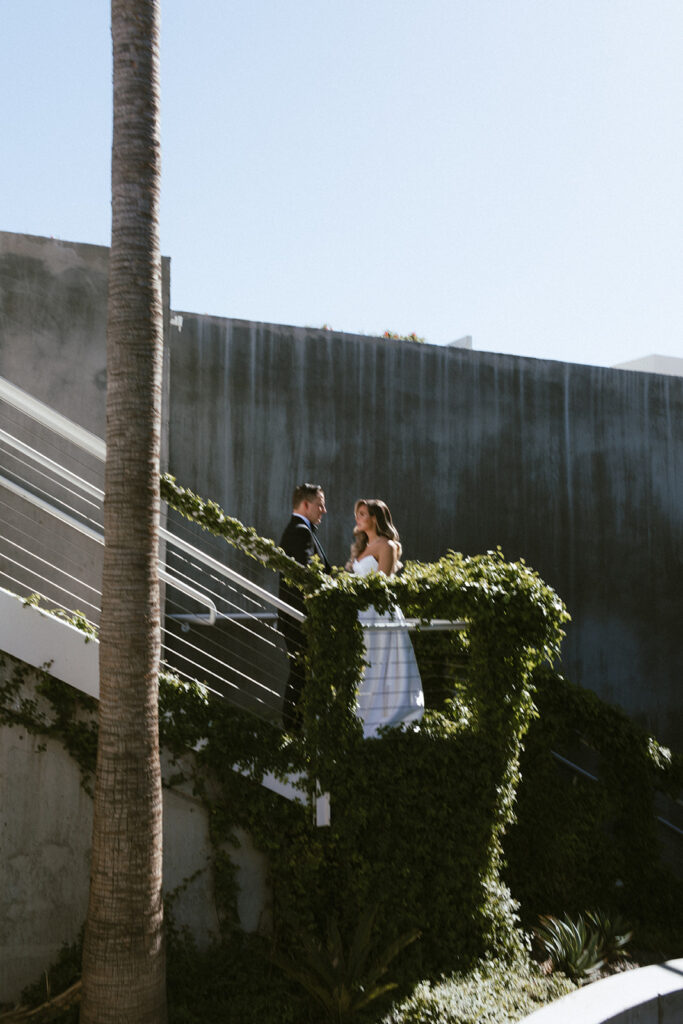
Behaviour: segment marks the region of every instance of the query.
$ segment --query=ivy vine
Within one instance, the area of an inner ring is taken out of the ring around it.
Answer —
[[[275,545],[164,475],[161,494],[173,509],[300,586],[305,599],[310,683],[304,695],[304,734],[295,740],[211,694],[205,688],[163,674],[160,679],[160,739],[171,760],[166,785],[190,784],[206,808],[214,851],[213,869],[220,920],[226,935],[238,929],[234,868],[227,852],[241,826],[268,857],[272,898],[272,940],[289,944],[297,932],[318,931],[332,912],[349,935],[366,906],[381,897],[377,923],[388,941],[416,926],[424,937],[401,955],[405,976],[426,977],[470,963],[485,952],[511,956],[524,941],[517,927],[518,904],[552,911],[552,898],[570,878],[564,859],[555,873],[546,847],[532,827],[535,806],[542,810],[547,751],[561,731],[591,726],[597,739],[619,732],[628,778],[636,788],[647,774],[650,797],[656,780],[675,790],[682,778],[680,762],[653,741],[643,741],[629,763],[625,725],[615,726],[615,712],[592,695],[558,682],[550,666],[557,659],[568,615],[559,597],[523,562],[508,563],[499,549],[472,558],[451,552],[433,564],[409,562],[399,577],[357,577],[338,569],[327,575],[316,562],[304,569]],[[365,739],[354,709],[365,649],[357,612],[371,604],[381,611],[398,604],[410,618],[466,620],[466,631],[453,634],[417,634],[414,645],[421,665],[436,656],[448,697],[426,711],[419,728],[386,729],[378,738]],[[85,777],[92,770],[96,733],[93,703],[42,673],[37,692],[49,711],[25,691],[25,669],[15,666],[0,689],[0,722],[61,739],[78,760]],[[266,771],[281,775],[304,771],[332,795],[332,825],[317,829],[305,802],[291,804],[258,784]],[[571,844],[590,859],[589,847],[606,813],[624,817],[627,805],[611,786],[608,799],[585,803],[591,824]],[[579,872],[567,893],[576,900],[589,891],[590,870]],[[628,877],[631,895],[635,890],[638,859]],[[506,876],[516,900],[503,881],[504,845],[509,864]],[[648,795],[634,788],[643,814]],[[525,777],[516,807],[522,757]],[[614,847],[602,847],[599,856],[613,856]],[[645,843],[637,850],[650,857],[653,849]],[[609,871],[594,872],[604,883]]]
[[[533,670],[558,657],[567,613],[559,597],[524,562],[508,563],[500,550],[468,558],[451,551],[435,564],[408,563],[399,577],[358,577],[338,569],[327,575],[317,563],[306,569],[209,502],[164,476],[161,495],[176,511],[287,577],[302,589],[305,601],[309,682],[303,694],[304,737],[290,745],[302,757],[311,778],[332,795],[332,828],[317,832],[305,818],[272,850],[274,900],[282,922],[300,918],[302,903],[308,906],[309,923],[343,898],[348,927],[376,892],[386,892],[385,926],[392,936],[416,925],[424,932],[420,955],[434,968],[459,959],[514,947],[514,903],[500,880],[502,834],[513,817],[521,744],[533,715]],[[365,647],[357,613],[370,605],[384,612],[395,604],[416,619],[466,620],[467,682],[457,703],[427,714],[418,730],[389,729],[377,740],[364,740],[355,709]],[[446,861],[438,893],[426,898],[423,879],[434,876],[434,860]],[[461,821],[451,844],[443,836],[453,815]],[[268,847],[272,830],[268,825],[259,838]],[[401,880],[397,890],[387,879]],[[419,826],[426,813],[430,825]]]
[[[662,950],[662,957],[680,955],[680,937],[683,933],[683,880],[667,869],[660,843],[668,837],[679,860],[683,838],[657,823],[657,793],[678,799],[683,791],[683,760],[635,724],[624,712],[600,700],[597,696],[544,667],[536,672],[538,715],[530,726],[521,763],[525,781],[519,791],[515,822],[506,838],[507,880],[522,902],[526,922],[531,923],[539,913],[583,912],[587,907],[608,904],[637,926],[636,941]],[[594,780],[571,771],[553,755],[558,754],[574,759],[593,753]]]

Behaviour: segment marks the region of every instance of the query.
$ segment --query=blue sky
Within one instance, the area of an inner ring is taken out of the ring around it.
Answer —
[[[470,334],[477,349],[607,366],[653,352],[683,357],[683,4],[678,0],[423,0],[162,0],[162,249],[172,260],[173,309],[370,333],[414,332],[439,345]],[[111,65],[108,3],[91,0],[1,0],[0,76],[3,161],[0,173],[0,229],[108,245],[110,228]]]

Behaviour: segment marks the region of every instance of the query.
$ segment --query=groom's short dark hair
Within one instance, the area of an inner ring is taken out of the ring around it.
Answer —
[[[297,508],[304,500],[309,501],[313,500],[317,494],[323,490],[322,485],[309,483],[302,483],[294,489],[292,501],[292,508]]]

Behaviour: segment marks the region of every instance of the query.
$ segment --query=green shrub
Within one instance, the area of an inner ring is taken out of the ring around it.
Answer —
[[[80,979],[83,935],[82,931],[75,943],[62,946],[54,963],[44,971],[40,979],[24,988],[19,1001],[22,1008],[35,1010],[35,1020],[53,1020],[59,1024],[77,1024],[79,1017],[79,1005],[69,1006],[60,1012],[50,1011],[43,1016],[37,1011],[38,1007],[67,990]]]
[[[276,949],[271,955],[274,962],[289,976],[304,988],[323,1011],[325,1020],[332,1024],[346,1024],[358,1018],[358,1013],[397,987],[397,983],[387,980],[384,976],[391,962],[401,950],[419,937],[417,929],[406,933],[387,945],[378,947],[377,941],[373,940],[372,932],[377,910],[377,906],[368,908],[363,914],[347,948],[344,943],[335,917],[329,917],[324,941],[306,934],[300,937],[299,946],[289,954]]]
[[[532,670],[558,656],[567,614],[559,597],[524,562],[508,563],[499,550],[468,558],[452,551],[434,564],[408,563],[399,578],[375,574],[363,579],[337,569],[328,575],[315,563],[306,570],[206,501],[164,475],[161,495],[177,512],[278,571],[304,592],[310,681],[302,699],[303,737],[288,746],[269,740],[259,749],[252,741],[248,758],[234,741],[261,732],[253,723],[236,729],[240,717],[219,708],[208,717],[206,741],[197,757],[196,789],[211,796],[211,835],[217,847],[230,840],[234,827],[243,826],[269,858],[277,946],[288,948],[296,934],[320,933],[329,914],[336,915],[341,930],[349,934],[365,908],[381,897],[378,927],[388,943],[416,927],[422,932],[422,943],[403,952],[398,965],[404,978],[414,979],[469,965],[485,954],[513,956],[524,944],[516,928],[516,905],[500,877],[503,833],[513,819],[520,749],[534,711]],[[382,612],[397,603],[409,616],[466,620],[468,629],[453,647],[453,665],[466,654],[468,674],[456,701],[426,714],[418,729],[386,731],[380,738],[365,740],[354,709],[365,649],[357,612],[371,604]],[[229,770],[236,761],[250,766],[256,779],[262,771],[303,769],[331,796],[332,825],[318,830],[305,809],[259,793]],[[165,730],[173,733],[176,709],[165,716]],[[234,920],[234,907],[226,900],[224,920]],[[286,754],[299,756],[299,764],[286,764]]]
[[[560,975],[544,976],[538,967],[521,959],[511,963],[487,960],[467,973],[457,973],[433,983],[427,982],[420,983],[409,997],[394,1006],[384,1018],[382,1024],[504,1024],[519,1020],[538,1009],[546,1003],[559,998],[573,990],[576,986],[567,978]]]
[[[270,942],[261,937],[236,933],[224,941],[217,941],[201,951],[187,933],[175,934],[169,939],[167,952],[168,1024],[275,1024],[305,1024],[309,1019],[308,1000],[298,987],[271,963],[269,957]]]
[[[586,912],[586,918],[589,926],[595,930],[599,937],[601,950],[601,954],[607,963],[615,961],[627,956],[626,947],[633,937],[633,931],[620,915],[611,915],[602,910],[595,910]]]
[[[254,950],[256,941],[239,940],[235,872],[226,851],[241,826],[268,857],[272,897],[274,948],[288,949],[297,935],[320,934],[332,914],[343,934],[351,934],[365,907],[378,901],[377,928],[387,944],[418,928],[423,940],[402,951],[393,966],[402,984],[470,967],[486,955],[513,960],[526,946],[517,926],[517,898],[527,925],[540,913],[600,905],[634,915],[666,913],[672,923],[683,904],[662,872],[655,878],[656,844],[645,814],[652,812],[652,772],[667,773],[664,749],[627,728],[612,709],[538,667],[558,657],[566,612],[560,600],[525,563],[506,563],[500,551],[467,558],[452,552],[433,565],[409,563],[400,577],[361,579],[340,571],[327,576],[317,565],[306,571],[265,540],[165,476],[163,495],[177,510],[287,576],[305,592],[312,685],[305,688],[303,738],[292,740],[270,726],[207,695],[203,688],[163,677],[160,686],[160,729],[163,746],[178,761],[176,781],[185,775],[206,805],[214,851],[214,880],[225,963],[197,952],[182,984],[195,986],[199,1003],[211,989],[208,974],[217,972],[218,993],[249,977],[244,949]],[[377,739],[364,740],[353,707],[364,651],[357,611],[371,603],[381,611],[398,603],[410,617],[466,619],[467,630],[453,639],[417,641],[419,657],[443,649],[446,673],[434,678],[453,696],[426,713],[418,729],[390,729]],[[53,712],[40,715],[34,730],[63,738],[86,771],[94,748],[94,724],[55,683],[42,692]],[[264,772],[304,771],[331,794],[331,827],[316,829],[309,807],[289,802],[257,785]],[[566,781],[549,751],[574,736],[579,725],[592,736],[603,757],[603,784]],[[0,721],[30,728],[38,712],[34,702],[17,703],[17,679],[0,696]],[[289,980],[267,976],[284,1024],[291,1006],[303,1006]],[[253,990],[253,1005],[263,1006],[266,988]],[[503,836],[510,867],[503,883]],[[221,1019],[208,1012],[221,997],[206,1001],[207,1019]],[[516,807],[521,757],[524,781]],[[87,730],[72,736],[74,719]],[[672,787],[681,778],[668,773]]]
[[[507,865],[503,877],[520,903],[522,923],[531,928],[540,914],[581,913],[586,906],[603,907],[608,914],[625,916],[635,927],[640,945],[660,949],[669,956],[681,955],[683,928],[683,882],[662,865],[655,812],[655,797],[658,790],[675,795],[683,789],[683,759],[657,743],[618,709],[546,668],[535,672],[536,690],[534,700],[540,713],[531,723],[520,762],[522,781],[517,791],[516,818],[503,841]],[[557,762],[553,750],[578,762],[588,753],[595,759],[598,782],[572,772]]]

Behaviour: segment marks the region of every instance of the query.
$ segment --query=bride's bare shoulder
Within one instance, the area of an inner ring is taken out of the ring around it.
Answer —
[[[391,575],[394,570],[397,557],[396,547],[393,541],[385,537],[380,536],[372,543],[371,552],[369,545],[368,549],[377,560],[380,570],[386,575]]]
[[[393,541],[383,536],[378,536],[366,549],[374,552],[385,551],[389,549],[393,550],[395,546]]]

